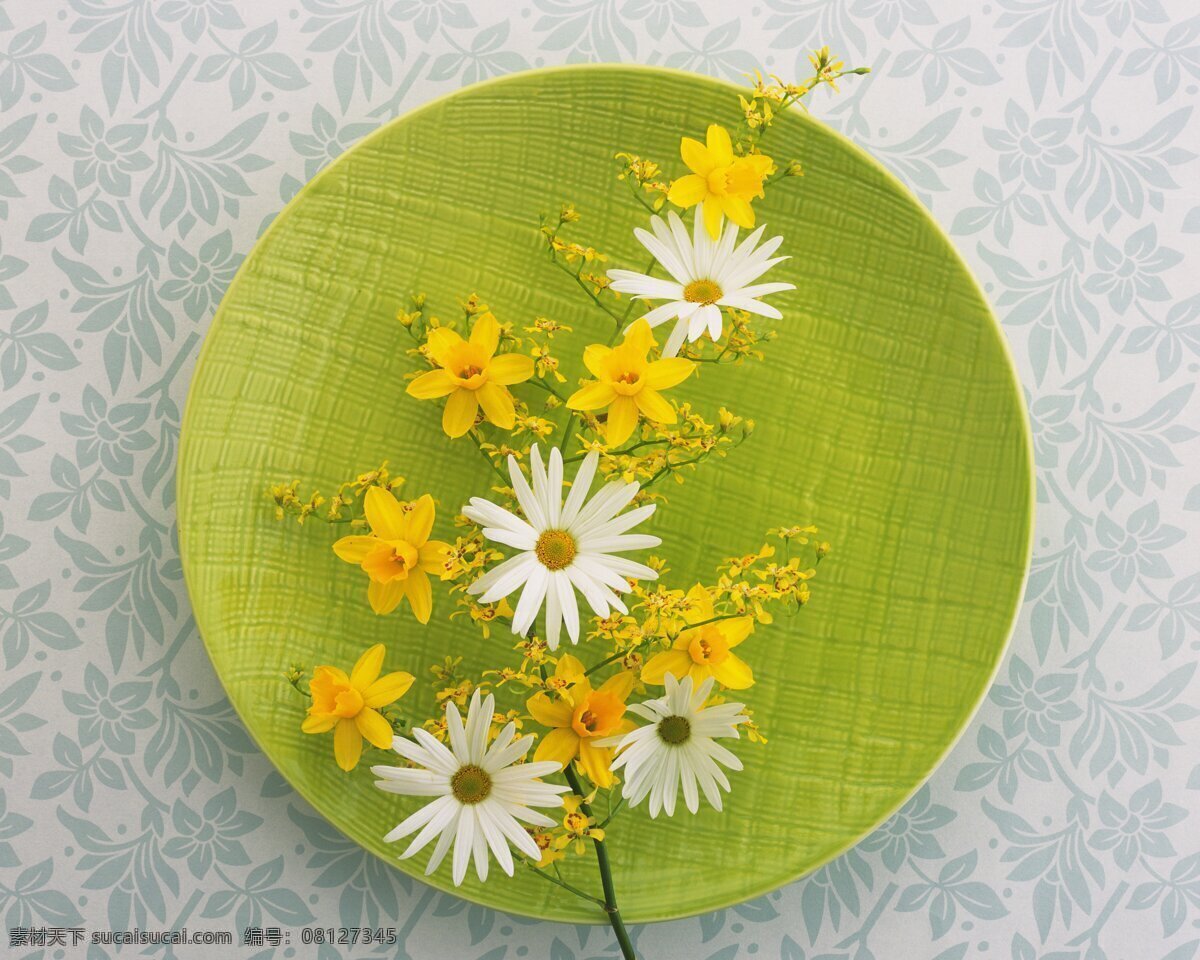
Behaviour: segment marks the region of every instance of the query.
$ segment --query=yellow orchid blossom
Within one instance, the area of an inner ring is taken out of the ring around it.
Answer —
[[[705,144],[688,137],[681,138],[681,157],[692,172],[674,181],[668,193],[668,201],[682,208],[689,208],[702,202],[704,223],[708,234],[715,240],[718,236],[722,217],[726,217],[742,228],[754,228],[755,215],[751,205],[752,199],[764,197],[763,181],[773,168],[772,159],[762,154],[735,156],[728,132],[721,125],[709,124]]]
[[[563,833],[555,839],[554,845],[559,851],[573,845],[576,855],[583,855],[587,848],[586,840],[604,841],[606,832],[596,825],[596,818],[587,816],[580,808],[584,803],[590,803],[594,798],[595,790],[589,797],[585,798],[570,793],[561,799],[566,812],[562,821]]]
[[[622,343],[614,348],[596,344],[587,347],[584,353],[584,364],[597,379],[587,383],[567,399],[569,409],[585,411],[607,408],[605,443],[611,448],[625,442],[634,431],[640,415],[660,423],[676,423],[677,413],[658,391],[676,386],[690,375],[696,367],[695,362],[676,357],[650,361],[647,354],[656,344],[649,324],[642,318],[629,327]]]
[[[403,696],[413,684],[414,676],[405,672],[392,672],[380,677],[385,650],[384,644],[376,644],[364,652],[358,659],[349,675],[339,668],[326,665],[316,666],[310,685],[312,701],[301,727],[305,734],[319,734],[334,730],[334,752],[337,763],[345,771],[352,771],[361,757],[363,738],[382,750],[390,747],[393,739],[393,728],[378,710]]]
[[[663,685],[667,672],[681,680],[690,675],[696,685],[711,677],[728,689],[745,689],[754,683],[752,669],[731,650],[750,636],[754,626],[753,619],[747,616],[709,622],[715,615],[711,596],[706,588],[697,583],[687,594],[689,605],[682,615],[685,623],[703,625],[682,630],[670,649],[659,653],[650,659],[642,669],[641,679],[647,684]]]
[[[402,505],[391,492],[379,487],[370,487],[365,496],[364,509],[372,534],[345,536],[334,543],[333,550],[341,560],[360,565],[370,578],[367,598],[376,614],[388,614],[407,596],[418,621],[428,623],[432,608],[432,591],[428,573],[443,574],[449,544],[429,538],[435,518],[435,501],[427,494],[407,505]]]
[[[434,399],[448,397],[442,420],[443,431],[452,438],[462,437],[472,427],[480,407],[488,421],[506,430],[512,429],[515,421],[514,401],[507,387],[527,380],[534,374],[532,358],[513,353],[496,355],[500,337],[500,327],[492,313],[486,312],[476,318],[468,341],[447,327],[437,327],[429,333],[427,343],[429,355],[439,368],[420,375],[407,386],[408,394],[419,399]]]
[[[565,854],[556,846],[554,834],[548,831],[531,828],[526,828],[538,849],[540,857],[535,865],[539,868],[548,866],[564,858]]]
[[[583,665],[575,656],[565,655],[559,658],[554,677],[561,694],[557,700],[542,692],[527,699],[526,708],[536,721],[551,730],[540,741],[534,757],[535,761],[552,760],[565,766],[577,759],[584,774],[599,787],[610,787],[614,779],[610,769],[613,757],[613,748],[593,745],[596,739],[627,732],[635,726],[625,718],[626,700],[633,688],[634,676],[627,671],[619,672],[594,691],[584,671]]]

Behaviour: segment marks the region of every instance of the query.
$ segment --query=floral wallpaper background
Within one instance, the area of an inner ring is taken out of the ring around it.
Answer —
[[[950,231],[996,305],[1026,388],[1037,450],[1039,515],[1033,570],[1010,654],[979,715],[946,763],[900,812],[849,854],[788,888],[716,914],[637,930],[649,960],[964,960],[1194,960],[1200,953],[1200,483],[1196,384],[1200,361],[1200,123],[1200,16],[1191,0],[757,0],[736,4],[687,0],[262,0],[10,0],[0,5],[0,864],[0,908],[7,925],[242,930],[249,925],[293,928],[292,946],[150,948],[149,956],[354,957],[593,960],[616,952],[608,930],[533,922],[469,905],[390,870],[343,839],[296,797],[249,741],[222,695],[191,620],[175,542],[172,481],[180,413],[197,350],[223,290],[268,219],[324,164],[377,125],[436,95],[492,75],[562,62],[622,59],[732,77],[755,68],[802,76],[807,48],[824,43],[876,71],[818,105],[819,114],[893,168]],[[396,925],[397,947],[301,947],[294,928]],[[84,956],[83,949],[12,947],[12,957]]]

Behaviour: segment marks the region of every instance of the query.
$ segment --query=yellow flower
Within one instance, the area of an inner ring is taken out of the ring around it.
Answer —
[[[372,535],[353,535],[341,538],[333,544],[334,553],[343,560],[360,565],[370,578],[368,596],[372,609],[378,614],[388,614],[407,596],[418,621],[428,623],[432,608],[432,592],[428,573],[442,574],[449,545],[441,541],[429,540],[435,517],[434,500],[427,494],[406,506],[401,504],[392,493],[379,487],[372,487],[366,493],[364,507]]]
[[[676,386],[694,371],[696,363],[676,357],[649,361],[648,351],[656,345],[649,324],[640,318],[628,330],[622,343],[614,348],[596,344],[589,346],[584,353],[584,364],[597,379],[588,382],[567,400],[569,409],[585,411],[607,408],[606,442],[609,447],[615,447],[627,440],[634,431],[640,414],[653,421],[670,424],[677,421],[676,411],[663,397],[659,391]]]
[[[836,60],[830,52],[827,44],[809,55],[809,61],[813,68],[818,79],[827,83],[837,92],[838,88],[835,83],[838,73],[844,69],[844,61]]]
[[[716,240],[723,215],[742,228],[752,228],[756,222],[750,200],[763,197],[763,181],[772,168],[773,162],[768,156],[757,154],[735,157],[728,132],[716,123],[707,127],[707,144],[684,136],[681,143],[681,157],[692,173],[673,181],[667,199],[678,207],[689,208],[702,202],[706,230]]]
[[[657,654],[648,661],[642,671],[641,679],[648,684],[663,685],[665,674],[670,673],[680,680],[691,675],[694,684],[699,684],[712,675],[722,686],[732,689],[745,689],[753,684],[753,675],[749,666],[731,651],[753,631],[753,620],[748,616],[705,623],[701,626],[682,630],[671,649]],[[687,624],[699,624],[714,617],[714,608],[708,591],[698,583],[687,594],[690,604],[682,616]]]
[[[360,758],[363,738],[382,750],[390,747],[394,736],[391,725],[378,710],[402,697],[413,683],[413,676],[405,672],[392,672],[380,677],[385,650],[384,644],[376,644],[364,652],[356,662],[349,676],[340,668],[324,665],[315,668],[310,686],[312,701],[301,728],[304,733],[319,734],[334,729],[334,752],[337,763],[345,771],[353,770]]]
[[[504,429],[512,429],[515,418],[514,400],[507,386],[528,380],[533,374],[533,360],[515,353],[495,355],[500,336],[500,326],[491,312],[477,316],[468,341],[449,328],[439,327],[428,333],[428,353],[440,368],[423,373],[408,385],[407,392],[418,399],[448,398],[443,415],[442,428],[452,439],[463,435],[472,427],[480,407],[488,421]]]
[[[626,701],[633,687],[634,675],[624,671],[607,680],[600,688],[593,690],[580,661],[571,655],[564,655],[558,661],[554,679],[560,681],[560,699],[553,699],[544,692],[527,699],[526,708],[536,721],[551,730],[540,741],[534,756],[535,761],[553,760],[565,766],[577,759],[582,772],[598,787],[609,787],[613,782],[611,768],[613,749],[594,746],[593,740],[626,732],[634,725],[625,719]]]
[[[540,868],[545,867],[564,858],[564,853],[555,846],[553,833],[532,828],[526,828],[537,846],[540,856],[536,866]]]
[[[579,809],[586,799],[572,793],[562,797],[563,806],[566,811],[562,823],[564,833],[555,839],[554,846],[560,851],[573,844],[577,855],[583,855],[586,850],[586,840],[590,838],[602,842],[605,837],[605,831],[595,825],[596,819],[585,814]]]

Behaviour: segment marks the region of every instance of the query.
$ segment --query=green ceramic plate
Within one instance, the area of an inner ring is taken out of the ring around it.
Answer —
[[[759,681],[748,698],[771,738],[766,748],[744,745],[727,810],[652,822],[641,810],[622,814],[611,831],[615,876],[627,920],[654,921],[717,909],[791,882],[843,851],[884,819],[929,775],[966,725],[1002,657],[1027,568],[1032,512],[1030,446],[1019,389],[1000,331],[974,280],[946,238],[910,193],[862,151],[815,120],[789,114],[771,131],[773,154],[804,159],[806,178],[772,189],[756,209],[795,257],[777,271],[799,290],[773,299],[786,314],[765,363],[710,371],[685,389],[704,411],[726,405],[759,423],[753,440],[674,491],[652,522],[679,587],[709,575],[722,556],[758,547],[764,530],[782,523],[815,521],[835,546],[803,615],[754,635],[744,648]],[[586,66],[533,72],[477,85],[423,107],[365,139],[305,186],[254,248],[220,306],[194,377],[183,430],[179,470],[179,537],[195,615],[217,671],[249,731],[291,784],[339,829],[400,869],[420,876],[425,857],[399,863],[381,837],[415,805],[375,790],[365,765],[348,777],[333,764],[329,739],[300,735],[301,704],[280,676],[291,661],[349,663],[370,642],[388,644],[387,668],[418,673],[451,652],[481,667],[505,660],[511,642],[502,633],[486,644],[439,593],[428,629],[406,614],[378,618],[367,608],[363,578],[331,553],[332,529],[274,522],[262,492],[270,479],[299,477],[325,488],[386,456],[414,495],[429,490],[441,501],[438,531],[448,535],[450,512],[494,481],[474,447],[441,435],[437,407],[405,396],[409,340],[393,317],[412,290],[425,290],[435,311],[452,316],[456,299],[477,290],[502,319],[558,318],[576,328],[561,354],[572,357],[608,331],[606,319],[586,309],[569,279],[545,263],[536,217],[571,199],[583,214],[580,235],[627,267],[642,263],[631,228],[643,219],[613,172],[616,149],[658,158],[677,174],[680,132],[700,135],[709,121],[737,122],[734,87],[684,73],[624,66]],[[495,871],[486,885],[469,880],[459,894],[503,910],[563,921],[602,922],[600,913],[528,874],[509,880]],[[591,857],[566,863],[568,879],[591,888],[598,880]],[[433,692],[422,680],[403,704],[429,711]],[[429,882],[451,891],[448,861]]]

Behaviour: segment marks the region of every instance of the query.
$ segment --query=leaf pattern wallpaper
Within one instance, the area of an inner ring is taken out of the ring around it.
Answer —
[[[608,928],[562,926],[496,913],[435,892],[360,851],[311,811],[258,754],[223,696],[190,617],[175,537],[173,474],[182,405],[199,346],[221,295],[259,233],[308,178],[371,129],[433,97],[498,74],[569,62],[630,60],[738,79],[756,67],[788,77],[805,73],[807,50],[822,43],[875,71],[817,105],[818,115],[890,166],[949,231],[994,303],[1025,386],[1037,453],[1038,524],[1032,570],[1010,653],[976,720],[932,780],[858,847],[794,885],[724,911],[635,931],[642,952],[660,960],[965,960],[1193,960],[1200,955],[1200,492],[1196,383],[1200,365],[1200,122],[1200,15],[1191,0],[756,0],[736,4],[691,0],[10,0],[0,5],[0,864],[0,908],[7,926],[231,930],[235,947],[149,947],[149,956],[598,960],[616,953]],[[396,945],[301,945],[302,927],[396,927]],[[84,956],[84,948],[5,944],[6,957]],[[281,927],[291,943],[239,945],[245,927]],[[138,950],[92,945],[89,960]]]

